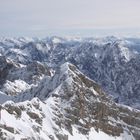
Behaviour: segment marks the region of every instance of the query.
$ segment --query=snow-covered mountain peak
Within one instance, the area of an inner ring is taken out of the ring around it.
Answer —
[[[76,68],[77,67],[72,64],[68,62],[66,62],[60,66],[60,71],[61,75],[65,75],[63,74],[70,76],[73,74],[74,76],[77,72],[78,74],[78,69]]]
[[[126,62],[130,61],[132,58],[136,57],[137,53],[136,51],[130,50],[131,49],[127,47],[126,42],[123,41],[125,40],[118,40],[114,42],[110,45],[113,52],[114,57],[121,57],[118,59],[122,59]],[[119,56],[116,56],[117,55]]]

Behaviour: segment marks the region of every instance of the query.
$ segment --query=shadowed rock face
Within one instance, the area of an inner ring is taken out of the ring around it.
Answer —
[[[29,84],[34,84],[38,82],[39,82],[41,76],[42,78],[45,75],[51,76],[51,73],[49,67],[42,64],[42,63],[34,61],[35,62],[28,63],[30,64],[23,66],[25,67],[21,67],[17,68],[9,73],[9,75],[7,75],[7,80],[13,81],[19,79],[20,79],[28,83]]]
[[[9,61],[9,63],[6,59],[6,57],[2,56],[0,56],[0,85],[2,85],[5,81],[9,73],[12,69],[16,68],[16,67],[13,63]]]

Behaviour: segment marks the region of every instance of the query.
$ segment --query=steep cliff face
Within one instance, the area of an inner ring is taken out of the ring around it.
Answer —
[[[105,138],[111,140],[126,140],[139,140],[140,136],[140,111],[130,108],[126,106],[122,106],[115,103],[106,95],[97,83],[87,77],[83,74],[73,65],[69,63],[65,63],[58,69],[53,77],[45,77],[40,84],[27,92],[22,93],[13,98],[13,102],[14,101],[18,103],[8,102],[2,105],[2,109],[1,130],[1,136],[3,139],[5,138],[10,140],[10,138],[15,137],[16,139],[21,138],[27,139],[62,140],[72,140],[78,138],[82,140],[88,140]],[[14,120],[12,122],[9,120]]]

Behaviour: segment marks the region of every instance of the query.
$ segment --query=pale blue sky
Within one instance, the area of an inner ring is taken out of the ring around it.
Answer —
[[[60,35],[80,35],[84,36],[101,35],[140,35],[140,0],[0,0],[0,36],[37,36]]]

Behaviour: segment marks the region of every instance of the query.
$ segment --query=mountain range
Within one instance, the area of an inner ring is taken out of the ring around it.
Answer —
[[[1,109],[0,132],[0,138],[3,140],[20,140],[75,140],[73,139],[86,140],[102,139],[109,140],[140,140],[140,80],[140,38],[119,38],[112,36],[108,37],[102,38],[74,38],[50,37],[42,39],[36,38],[0,38],[0,97]]]

